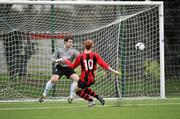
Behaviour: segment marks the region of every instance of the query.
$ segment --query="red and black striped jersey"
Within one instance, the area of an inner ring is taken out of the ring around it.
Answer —
[[[75,68],[80,65],[81,67],[81,71],[80,80],[88,85],[89,85],[95,82],[94,77],[95,77],[95,73],[94,73],[97,68],[97,64],[98,64],[104,68],[104,69],[108,69],[109,65],[96,53],[95,52],[91,52],[89,53],[83,53],[79,54],[75,60],[75,61],[76,62],[72,63],[68,60],[65,61],[65,62],[69,67],[74,68]]]

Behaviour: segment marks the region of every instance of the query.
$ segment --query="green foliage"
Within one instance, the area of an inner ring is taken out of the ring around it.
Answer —
[[[6,79],[6,82],[9,78],[7,75],[1,74],[0,75],[0,81],[5,81]]]
[[[155,61],[150,61],[148,60],[144,62],[145,72],[145,76],[149,77],[150,76],[154,78],[155,79],[161,80],[160,79],[160,66],[159,62],[154,60]]]

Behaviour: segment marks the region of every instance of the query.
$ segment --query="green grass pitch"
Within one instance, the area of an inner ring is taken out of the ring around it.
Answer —
[[[44,103],[32,102],[1,102],[0,105],[0,119],[180,119],[180,100],[179,98],[177,99],[167,99],[135,100],[124,100],[118,101],[106,100],[106,102],[105,106],[101,106],[98,102],[96,102],[96,106],[92,107],[87,107],[87,103],[83,100],[79,101],[75,101],[71,104],[69,104],[65,101],[45,101]]]

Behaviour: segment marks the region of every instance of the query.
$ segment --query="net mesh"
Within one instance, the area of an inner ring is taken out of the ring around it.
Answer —
[[[0,55],[1,53],[0,64],[1,68],[0,75],[0,100],[5,100],[27,98],[38,98],[42,93],[46,83],[50,78],[52,74],[52,70],[53,66],[51,60],[52,54],[55,49],[64,46],[63,39],[65,35],[70,34],[75,38],[73,47],[82,52],[83,50],[83,41],[87,39],[93,39],[95,43],[93,51],[97,52],[113,68],[119,70],[121,76],[116,76],[113,74],[106,71],[99,67],[96,73],[96,82],[92,87],[97,93],[107,98],[124,97],[156,97],[160,96],[160,63],[159,34],[159,7],[156,5],[36,5],[0,4],[1,11],[0,12],[0,30]],[[63,76],[51,91],[49,96],[56,97],[69,97],[71,80]],[[135,50],[135,44],[142,41],[146,46],[144,51]],[[75,70],[79,75],[80,73],[79,67]]]

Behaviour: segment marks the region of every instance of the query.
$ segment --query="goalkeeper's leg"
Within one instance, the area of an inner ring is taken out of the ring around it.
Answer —
[[[73,100],[75,95],[77,94],[75,92],[77,91],[75,91],[77,87],[77,85],[79,78],[78,74],[75,73],[74,70],[69,70],[69,73],[65,74],[68,75],[66,76],[73,80],[73,83],[71,84],[70,95],[68,99],[68,102],[71,103],[72,103]]]
[[[71,103],[72,103],[73,100],[76,94],[74,91],[77,86],[77,82],[72,81],[74,82],[71,84],[70,93],[70,95],[68,99],[68,102]]]
[[[52,75],[51,79],[47,82],[43,93],[39,100],[39,102],[43,102],[45,97],[47,97],[47,96],[49,92],[52,88],[55,82],[57,82],[59,78],[59,75]]]

